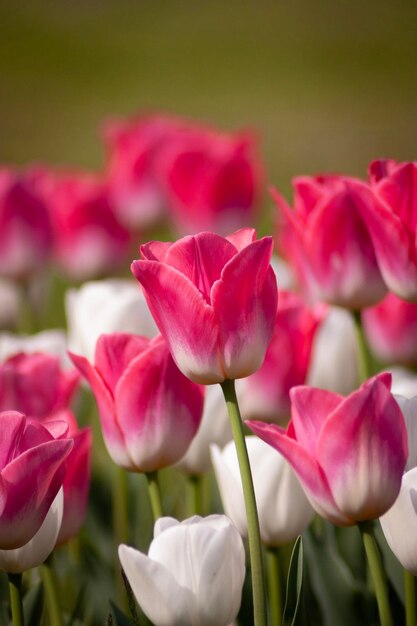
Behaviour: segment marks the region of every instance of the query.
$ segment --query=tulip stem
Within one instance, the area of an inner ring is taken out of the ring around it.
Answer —
[[[259,524],[253,483],[240,412],[235,390],[234,380],[225,380],[221,385],[228,411],[234,440],[236,448],[242,483],[246,511],[251,568],[254,611],[254,626],[266,626],[267,618],[263,563]]]
[[[49,622],[55,626],[62,626],[63,622],[58,597],[58,592],[55,574],[53,568],[52,559],[52,555],[50,555],[43,565],[42,563],[40,570],[41,577],[45,593],[45,598],[47,610],[49,617]]]
[[[126,470],[116,465],[113,486],[113,522],[115,530],[115,537],[117,546],[122,543],[129,543],[129,531],[128,496],[128,489],[127,474]]]
[[[270,623],[276,626],[281,626],[282,622],[282,594],[279,561],[279,552],[277,547],[268,547],[266,551],[266,557],[268,576],[268,589],[270,616]]]
[[[373,361],[369,346],[364,333],[361,317],[361,311],[353,311],[353,315],[357,341],[358,357],[359,383],[361,384],[365,381],[372,375],[373,367]]]
[[[392,626],[392,619],[389,605],[387,583],[380,555],[373,531],[373,525],[371,521],[358,522],[364,545],[369,567],[373,582],[379,611],[381,626]]]
[[[155,471],[146,473],[149,494],[151,505],[153,520],[155,522],[161,517],[163,516],[163,511],[161,495],[157,471]]]
[[[9,587],[10,600],[12,616],[12,620],[13,626],[24,626],[24,619],[22,597],[22,574],[8,573]]]
[[[194,515],[202,515],[202,511],[203,507],[202,502],[202,476],[194,475],[190,476],[187,476],[186,485],[186,498],[187,516],[190,517]]]
[[[404,569],[405,604],[406,616],[406,626],[416,626],[417,621],[416,602],[416,596],[415,579],[414,575]]]

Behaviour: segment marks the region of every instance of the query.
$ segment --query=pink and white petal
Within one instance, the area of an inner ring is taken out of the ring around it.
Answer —
[[[114,393],[115,388],[121,376],[133,358],[148,348],[150,340],[146,337],[134,334],[120,333],[113,333],[101,335],[97,342],[95,354],[95,367],[103,379],[110,390]]]
[[[119,548],[119,559],[131,586],[134,594],[140,606],[149,619],[160,626],[182,626],[190,622],[190,617],[196,615],[195,599],[190,591],[179,584],[174,576],[165,566],[134,549],[122,544]]]
[[[326,390],[305,386],[298,386],[290,389],[290,395],[292,406],[292,425],[298,442],[315,457],[317,447],[317,443],[322,427],[329,416],[343,400],[343,396],[337,394]]]
[[[119,422],[125,438],[130,457],[136,469],[142,472],[150,472],[175,463],[184,455],[200,424],[203,406],[203,391],[201,387],[192,382],[181,373],[175,364],[165,343],[158,343],[134,360],[121,378],[116,390],[115,404]]]
[[[240,251],[244,248],[251,243],[256,240],[256,230],[252,228],[242,228],[227,236],[226,238],[229,242],[233,244],[237,251]]]
[[[278,426],[250,420],[245,422],[254,433],[282,454],[292,466],[313,508],[322,516],[335,524],[343,526],[355,523],[339,509],[333,497],[322,469],[312,455],[297,442],[291,427],[291,422],[287,431]]]
[[[213,285],[211,297],[219,328],[219,343],[227,378],[233,379],[248,376],[260,368],[264,360],[266,351],[272,337],[275,321],[278,295],[275,276],[270,265],[273,243],[271,237],[265,237],[247,246],[227,263],[223,270],[221,279]]]
[[[132,463],[126,448],[126,443],[121,429],[120,428],[114,406],[114,400],[111,393],[99,373],[89,362],[85,357],[69,353],[71,360],[91,386],[93,392],[97,403],[104,440],[109,454],[116,464],[128,469],[132,467]]]
[[[338,507],[348,516],[357,521],[375,519],[384,513],[393,503],[398,494],[408,454],[407,437],[404,419],[399,406],[384,384],[376,378],[369,384],[362,387],[343,401],[326,422],[321,432],[317,447],[317,459],[325,474]]]
[[[221,382],[225,379],[223,364],[219,354],[217,321],[212,307],[207,304],[203,296],[191,281],[175,269],[159,263],[150,261],[133,261],[132,271],[144,288],[149,307],[179,369],[194,382],[205,384]]]

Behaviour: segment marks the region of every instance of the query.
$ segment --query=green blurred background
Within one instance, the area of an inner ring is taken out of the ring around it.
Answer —
[[[413,0],[345,1],[301,1],[139,0],[0,0],[0,161],[21,164],[38,161],[98,168],[103,164],[103,151],[98,132],[104,118],[152,109],[168,111],[212,122],[224,129],[258,128],[268,172],[267,179],[288,193],[292,175],[322,171],[338,171],[363,176],[370,160],[377,157],[416,159],[417,65],[417,2]]]

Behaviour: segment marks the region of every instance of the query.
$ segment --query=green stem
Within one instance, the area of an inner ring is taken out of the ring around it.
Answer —
[[[228,411],[239,464],[246,510],[252,581],[252,588],[254,608],[254,626],[266,626],[267,622],[266,615],[266,604],[262,550],[260,536],[259,523],[253,483],[242,423],[235,390],[234,380],[225,380],[221,385]]]
[[[51,555],[50,556],[40,568],[41,577],[45,593],[45,598],[48,616],[49,616],[49,622],[55,626],[62,626],[63,622],[58,597],[58,592],[55,574],[53,567]]]
[[[202,499],[202,476],[195,475],[193,476],[187,476],[186,483],[186,499],[187,517],[190,517],[194,515],[202,515],[203,506]]]
[[[277,547],[268,547],[266,553],[266,557],[268,576],[268,590],[270,614],[270,623],[276,626],[281,626],[282,620],[282,594],[280,573],[279,560],[279,552]]]
[[[414,575],[404,569],[405,604],[406,616],[406,626],[416,626],[417,621],[416,600],[416,596],[415,579]]]
[[[151,505],[152,513],[154,523],[159,518],[163,516],[163,511],[161,495],[158,478],[158,475],[156,471],[152,472],[146,473],[149,494]]]
[[[129,530],[128,497],[128,492],[127,471],[116,465],[113,483],[113,491],[112,495],[113,501],[113,524],[115,531],[115,535],[116,547],[122,543],[127,544],[129,541]]]
[[[358,354],[359,384],[362,383],[372,375],[373,367],[373,361],[363,329],[361,318],[361,311],[353,311],[353,315],[357,340]]]
[[[392,620],[389,603],[386,578],[377,544],[374,535],[372,522],[359,522],[358,524],[362,537],[369,566],[374,586],[379,612],[381,626],[392,626]]]
[[[10,600],[12,616],[12,620],[13,626],[24,626],[24,619],[22,597],[22,574],[8,573],[9,587]]]

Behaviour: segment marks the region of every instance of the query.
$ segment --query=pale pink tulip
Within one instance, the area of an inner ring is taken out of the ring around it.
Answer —
[[[12,549],[21,547],[31,539],[40,528],[63,482],[65,471],[65,460],[71,450],[73,443],[72,439],[66,438],[68,427],[64,422],[51,423],[48,429],[35,420],[28,419],[20,413],[12,411],[0,413],[0,549]]]
[[[274,273],[270,265],[273,243],[269,236],[255,241],[256,232],[249,228],[238,231],[227,238],[223,238],[213,233],[202,233],[181,239],[174,243],[152,242],[141,246],[142,259],[132,263],[132,271],[143,287],[152,314],[171,351],[174,359],[181,371],[193,381],[204,384],[210,384],[247,376],[255,371],[262,365],[267,347],[273,334],[277,303],[277,288]]]
[[[252,431],[279,451],[292,465],[310,501],[317,512],[334,523],[342,526],[351,525],[357,522],[377,518],[390,508],[398,494],[408,455],[407,434],[404,418],[399,406],[390,392],[391,375],[384,373],[369,380],[347,398],[319,389],[307,387],[296,387],[291,391],[292,407],[292,419],[286,430],[272,424],[251,421],[247,422]]]
[[[277,191],[273,191],[273,196],[280,211],[280,228],[278,234],[282,253],[292,264],[297,274],[300,284],[310,299],[323,301],[352,309],[358,309],[375,304],[386,294],[386,288],[379,269],[372,241],[363,215],[374,202],[374,195],[367,185],[356,179],[339,176],[296,177],[293,182],[295,194],[294,211]]]
[[[402,298],[417,301],[417,248],[416,244],[417,210],[417,162],[402,162],[398,163],[393,160],[380,160],[370,163],[370,179],[375,198],[373,206],[368,208],[366,215],[369,230],[372,238],[381,272],[389,289]]]
[[[202,388],[188,380],[177,368],[163,339],[159,336],[151,340],[141,336],[118,333],[110,335],[102,335],[97,343],[94,366],[82,356],[70,354],[74,363],[89,382],[95,395],[99,410],[104,439],[110,455],[116,464],[133,471],[150,472],[175,463],[184,455],[199,426],[203,407],[203,392]]]

